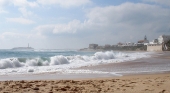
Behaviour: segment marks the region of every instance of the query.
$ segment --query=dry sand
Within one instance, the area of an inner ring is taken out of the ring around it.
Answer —
[[[89,79],[79,80],[45,80],[25,81],[0,81],[0,93],[170,93],[170,73],[161,73],[163,74],[159,74],[139,75],[134,75],[118,77],[106,78]]]

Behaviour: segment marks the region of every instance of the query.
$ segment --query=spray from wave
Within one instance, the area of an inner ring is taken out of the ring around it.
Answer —
[[[11,58],[1,59],[0,62],[0,69],[10,68],[14,68],[26,66],[26,67],[31,66],[51,66],[55,65],[70,64],[75,63],[79,62],[77,63],[82,63],[82,64],[87,62],[91,62],[91,64],[92,64],[96,62],[106,61],[104,62],[107,63],[110,61],[115,62],[121,62],[125,60],[133,60],[139,58],[146,57],[148,56],[141,53],[133,53],[129,54],[121,53],[122,52],[114,53],[113,51],[109,51],[107,52],[97,52],[92,56],[82,56],[78,55],[72,56],[64,56],[60,55],[47,58],[40,58],[42,57],[36,58]]]
[[[80,55],[68,56],[58,55],[50,57],[46,57],[28,58],[9,58],[1,59],[0,62],[0,67],[1,71],[0,72],[8,73],[9,72],[18,72],[22,73],[29,72],[37,72],[37,73],[41,72],[56,71],[60,69],[64,69],[77,68],[84,66],[91,66],[95,65],[111,63],[124,62],[130,60],[134,60],[140,58],[147,57],[149,56],[145,53],[126,53],[118,52],[108,51],[106,52],[97,52],[90,56],[86,55]]]

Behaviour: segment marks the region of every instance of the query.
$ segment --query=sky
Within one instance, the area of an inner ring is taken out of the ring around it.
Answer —
[[[0,0],[0,49],[9,49],[15,47],[26,47],[28,44],[32,47],[36,49],[78,49],[88,47],[89,44],[94,43],[105,46],[103,45],[107,44],[114,45],[120,42],[132,42],[136,43],[139,39],[140,40],[144,39],[145,34],[150,42],[151,41],[157,38],[161,35],[165,34],[170,35],[170,0]]]

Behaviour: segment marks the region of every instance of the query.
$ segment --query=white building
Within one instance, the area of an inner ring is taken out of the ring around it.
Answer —
[[[159,44],[162,44],[164,42],[165,43],[170,40],[170,35],[162,35],[160,36],[159,36],[158,40]]]
[[[148,44],[159,44],[158,39],[154,39],[153,41]]]
[[[118,43],[118,46],[137,46],[137,44],[135,43],[128,42],[124,43]]]
[[[89,44],[89,49],[96,49],[98,46],[98,44]]]
[[[149,43],[149,41],[148,41],[146,36],[145,35],[144,40],[142,40],[138,41],[138,45],[142,45],[140,44],[144,45],[148,45]]]
[[[125,44],[124,42],[122,46],[137,46],[137,44],[129,42],[126,42]]]

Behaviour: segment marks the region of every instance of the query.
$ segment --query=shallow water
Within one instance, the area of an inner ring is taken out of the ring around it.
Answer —
[[[170,71],[170,57],[169,59],[170,52],[162,52],[160,53],[156,52],[149,55],[152,57],[147,57],[138,59],[125,62],[119,63],[114,63],[99,65],[91,67],[82,67],[82,69],[86,69],[91,70],[107,72],[112,72],[123,75],[128,74],[133,74],[150,73],[159,73],[163,72]]]

